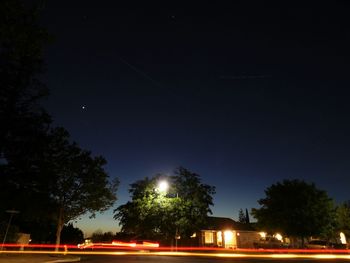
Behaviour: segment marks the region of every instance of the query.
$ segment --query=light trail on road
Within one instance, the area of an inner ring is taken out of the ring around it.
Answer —
[[[111,250],[116,251],[139,251],[143,250],[150,251],[180,252],[200,252],[204,251],[209,252],[234,253],[239,253],[278,254],[300,254],[350,254],[350,249],[303,249],[283,248],[269,249],[241,248],[237,248],[233,249],[212,247],[185,247],[163,246],[160,247],[152,245],[139,245],[131,242],[132,246],[128,245],[122,245],[112,242],[114,243],[96,243],[83,249],[78,245],[66,244],[57,245],[53,244],[12,244],[14,243],[6,244],[1,245],[2,248],[18,249],[22,251],[24,250],[43,249],[61,249],[61,251],[75,250],[79,250],[83,253],[95,250],[98,251],[104,250],[103,251]]]
[[[250,253],[228,252],[224,253],[220,252],[197,252],[163,251],[65,251],[39,250],[31,250],[17,251],[5,250],[0,252],[0,254],[4,253],[9,254],[49,254],[80,255],[80,256],[87,255],[99,255],[122,256],[167,256],[190,257],[196,257],[229,258],[248,258],[271,259],[335,259],[350,260],[350,253],[348,250],[347,254],[330,254],[324,253],[320,254],[304,253],[262,253],[264,252],[256,253]]]

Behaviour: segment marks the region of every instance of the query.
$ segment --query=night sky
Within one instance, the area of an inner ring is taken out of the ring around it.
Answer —
[[[111,177],[117,177],[121,180],[116,207],[128,201],[129,183],[160,172],[170,173],[180,165],[201,175],[203,182],[216,186],[214,215],[237,218],[239,209],[258,207],[257,200],[263,197],[265,188],[278,181],[296,178],[315,183],[338,202],[349,200],[350,172],[349,72],[350,44],[349,4],[344,1],[329,1],[328,5],[317,4],[303,5],[284,4],[279,6],[265,4],[260,1],[234,1],[229,5],[222,2],[207,4],[201,2],[181,5],[178,1],[166,1],[161,5],[146,1],[142,4],[132,1],[127,5],[117,1],[46,1],[42,22],[55,40],[45,51],[47,70],[43,78],[51,93],[45,105],[55,121],[55,125],[61,125],[69,130],[73,139],[96,155],[102,154],[108,161],[106,168]],[[76,225],[88,233],[99,229],[106,231],[119,229],[110,211],[92,220],[84,218]]]

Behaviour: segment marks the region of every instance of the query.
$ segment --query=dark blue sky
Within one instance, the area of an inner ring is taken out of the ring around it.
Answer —
[[[66,127],[81,146],[107,158],[107,170],[112,177],[118,176],[121,181],[117,206],[128,201],[128,184],[159,172],[171,173],[175,167],[183,166],[201,175],[203,182],[217,186],[213,211],[216,216],[238,217],[238,209],[258,207],[257,200],[264,196],[264,189],[273,183],[288,178],[297,178],[316,183],[318,187],[325,190],[338,202],[349,200],[350,173],[349,68],[350,24],[348,20],[349,6],[343,0],[326,5],[266,5],[252,1],[227,5],[181,5],[175,2],[167,2],[161,5],[131,3],[130,7],[113,1],[63,1],[46,2],[42,21],[55,40],[46,50],[47,71],[44,78],[52,94],[45,104],[57,124]],[[88,232],[98,229],[115,231],[117,225],[109,212],[93,221],[85,219],[78,225]]]

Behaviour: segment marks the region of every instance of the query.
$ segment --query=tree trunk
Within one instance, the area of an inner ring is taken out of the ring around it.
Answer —
[[[64,225],[63,214],[63,210],[62,206],[59,210],[58,220],[57,221],[56,238],[56,244],[55,251],[58,251],[59,249],[61,233],[62,230]]]

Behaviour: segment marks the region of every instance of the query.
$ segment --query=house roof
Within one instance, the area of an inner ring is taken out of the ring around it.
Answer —
[[[222,230],[226,229],[239,230],[243,230],[250,231],[254,230],[251,224],[241,223],[234,220],[230,218],[222,217],[213,217],[209,216],[211,217],[207,217],[207,226],[206,230]]]

